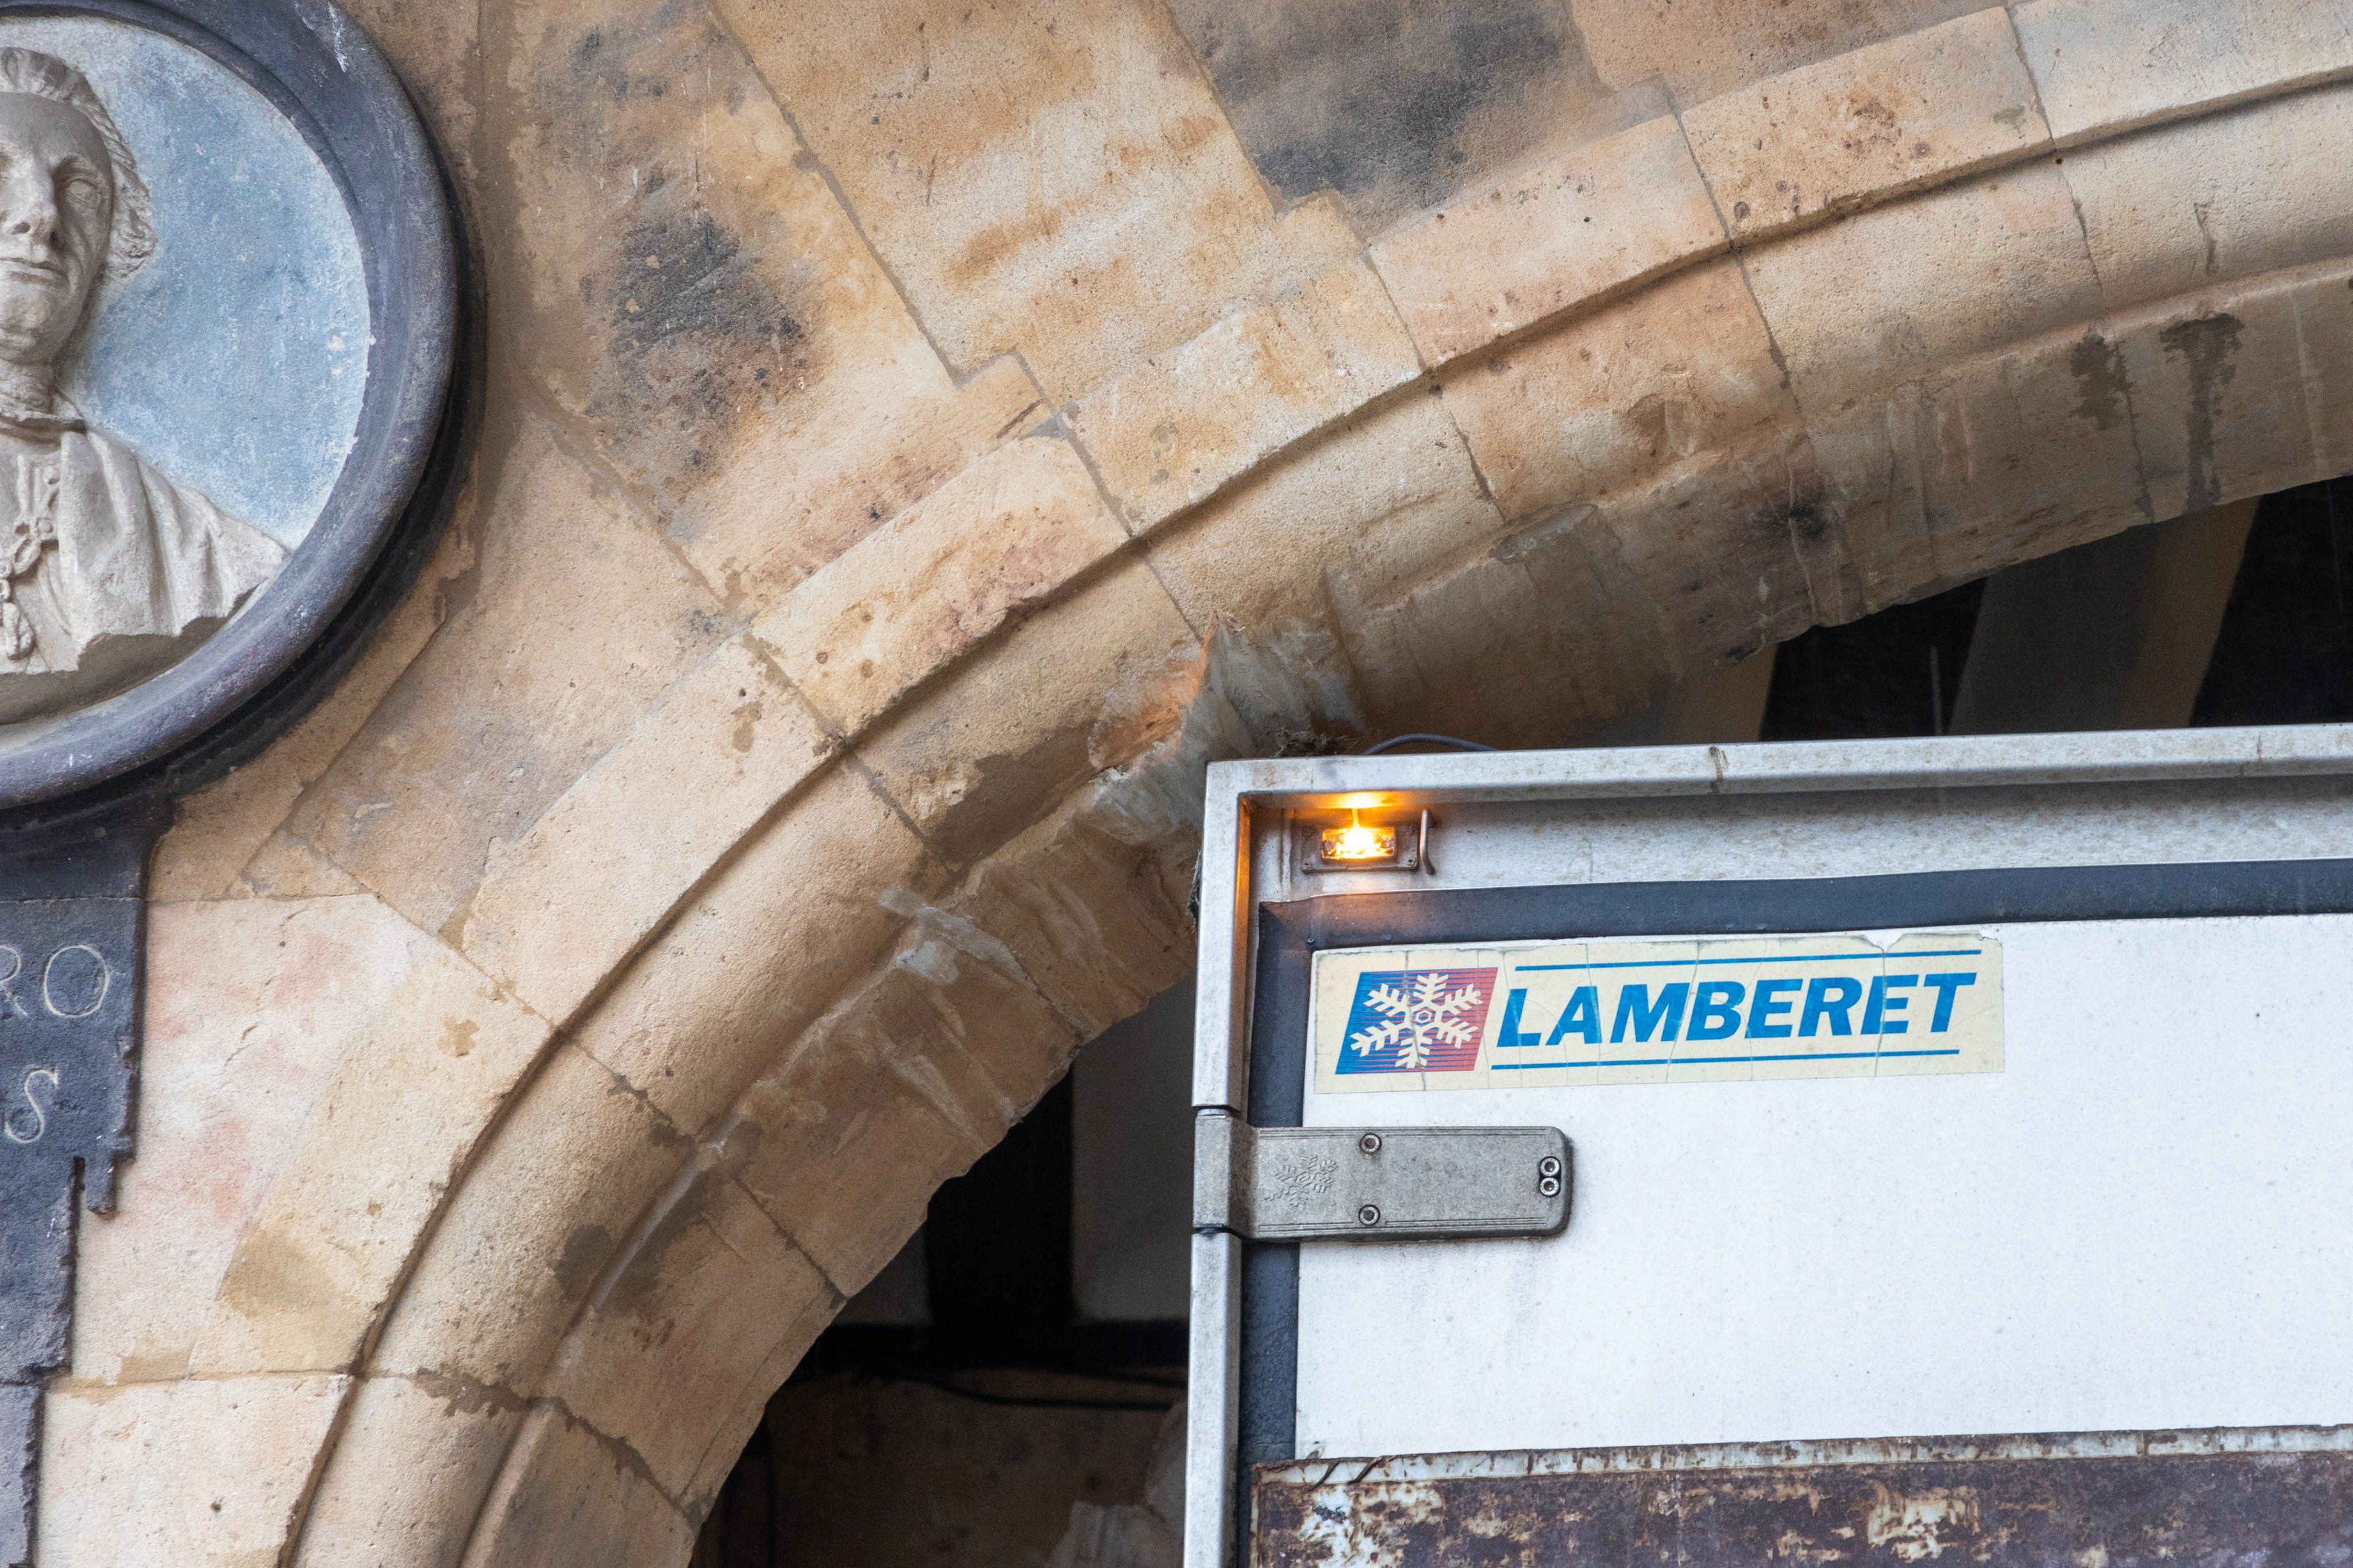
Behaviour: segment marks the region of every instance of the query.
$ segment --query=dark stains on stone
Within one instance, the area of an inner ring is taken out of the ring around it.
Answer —
[[[1366,233],[1377,231],[1403,215],[1440,201],[1479,171],[1505,163],[1609,96],[1593,71],[1574,21],[1559,0],[1461,0],[1447,5],[1381,0],[1173,0],[1177,23],[1204,63],[1249,153],[1266,179],[1289,199],[1337,190]]]
[[[579,102],[596,110],[636,99],[660,99],[674,82],[688,79],[638,62],[641,47],[650,40],[665,40],[688,32],[698,7],[682,0],[669,0],[644,17],[625,26],[589,27],[565,52]]]
[[[673,1202],[664,1207],[640,1238],[613,1280],[608,1296],[600,1304],[600,1311],[617,1317],[629,1316],[651,1300],[665,1277],[665,1262],[671,1248],[698,1228],[709,1232],[703,1221],[728,1179],[705,1171]]]
[[[812,369],[806,307],[786,298],[754,264],[742,239],[703,210],[647,216],[624,231],[611,276],[590,282],[586,290],[609,335],[583,411],[598,424],[617,451],[647,467],[687,474],[713,466],[750,413],[806,380]]]
[[[1022,752],[988,754],[971,764],[971,782],[959,799],[941,815],[930,830],[933,843],[953,865],[973,865],[1042,816],[1050,802],[1060,800],[1092,773],[1088,725],[1075,724],[1050,734]]]
[[[1826,485],[1819,474],[1803,475],[1780,510],[1782,521],[1791,540],[1799,547],[1801,554],[1830,541],[1835,518]]]
[[[408,1374],[408,1382],[428,1396],[444,1401],[445,1414],[487,1415],[517,1413],[528,1407],[525,1399],[501,1385],[427,1369]]]
[[[526,100],[537,133],[536,177],[609,193],[617,205],[600,229],[579,237],[578,309],[547,312],[533,326],[551,360],[570,363],[578,411],[596,426],[591,438],[618,465],[668,498],[714,469],[763,409],[793,396],[815,375],[816,300],[786,221],[771,212],[727,205],[725,178],[672,134],[681,114],[737,114],[759,89],[748,61],[698,5],[667,0],[639,15],[607,20],[547,44]]]
[[[613,1255],[616,1241],[609,1231],[600,1225],[586,1224],[575,1227],[568,1236],[553,1268],[567,1298],[575,1301],[586,1298]]]
[[[2235,361],[2243,331],[2242,321],[2226,312],[2180,321],[2159,331],[2158,342],[2164,351],[2185,361],[2190,384],[2185,407],[2186,511],[2200,510],[2216,503],[2222,494],[2215,466],[2215,424],[2221,395],[2236,374]]]
[[[2105,431],[2112,428],[2126,416],[2129,393],[2128,380],[2120,351],[2094,330],[2087,330],[2070,353],[2069,367],[2078,391],[2074,416],[2089,421],[2096,430]]]

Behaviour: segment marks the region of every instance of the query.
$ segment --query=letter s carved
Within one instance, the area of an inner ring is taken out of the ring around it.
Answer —
[[[39,1142],[46,1133],[47,1114],[35,1091],[35,1084],[45,1080],[52,1110],[59,1083],[59,1074],[55,1068],[37,1067],[27,1069],[19,1090],[22,1103],[10,1108],[4,1118],[0,1118],[0,1134],[19,1146]]]

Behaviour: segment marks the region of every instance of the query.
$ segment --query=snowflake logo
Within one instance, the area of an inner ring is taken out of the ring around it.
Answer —
[[[1466,1070],[1474,1065],[1494,977],[1493,969],[1430,970],[1362,975],[1346,1029],[1347,1051],[1337,1067],[1344,1072],[1381,1071]]]

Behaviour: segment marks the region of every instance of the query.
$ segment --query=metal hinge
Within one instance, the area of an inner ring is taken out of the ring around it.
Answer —
[[[1198,1112],[1194,1224],[1196,1230],[1221,1230],[1256,1240],[1345,1239],[1549,1236],[1565,1228],[1570,1206],[1570,1145],[1564,1132],[1550,1127],[1333,1129],[1253,1128],[1227,1110]]]

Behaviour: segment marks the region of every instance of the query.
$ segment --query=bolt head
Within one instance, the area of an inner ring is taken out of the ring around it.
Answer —
[[[1360,1136],[1358,1146],[1363,1152],[1368,1155],[1377,1153],[1383,1146],[1383,1141],[1379,1133],[1368,1131]]]
[[[1547,1176],[1539,1180],[1539,1193],[1547,1197],[1557,1196],[1561,1190],[1561,1184],[1558,1178]]]
[[[1562,1173],[1562,1162],[1556,1157],[1547,1155],[1539,1162],[1539,1174],[1543,1177],[1558,1177]]]
[[[1377,1226],[1380,1223],[1381,1212],[1377,1205],[1366,1203],[1357,1210],[1357,1217],[1361,1226],[1367,1227]]]

